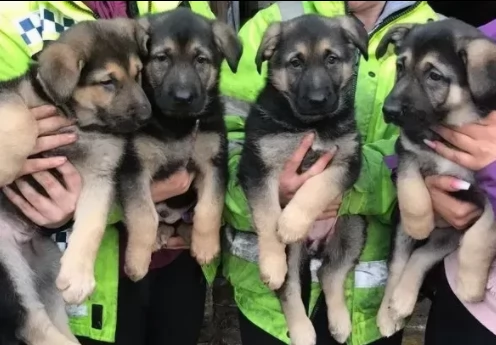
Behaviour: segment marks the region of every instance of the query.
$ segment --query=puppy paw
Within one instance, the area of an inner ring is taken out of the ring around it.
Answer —
[[[140,258],[137,256],[128,256],[126,253],[126,257],[124,267],[124,271],[125,273],[131,281],[135,282],[139,281],[145,277],[148,273],[151,260],[151,256]]]
[[[390,312],[394,320],[402,320],[408,317],[412,314],[416,304],[418,295],[413,291],[407,288],[400,285],[396,289],[393,294],[390,303]]]
[[[305,213],[300,210],[296,208],[288,208],[284,210],[278,221],[277,235],[284,244],[291,244],[297,242],[306,237],[309,232],[313,222]]]
[[[167,245],[168,240],[173,236],[174,232],[174,227],[168,225],[162,224],[158,227],[158,229],[157,236],[155,246],[154,244],[153,252],[155,252],[162,249],[166,247]]]
[[[464,272],[460,272],[458,278],[456,286],[455,293],[460,300],[466,303],[475,303],[480,302],[485,299],[486,289],[486,282],[480,279],[477,275]]]
[[[191,250],[191,254],[197,261],[201,265],[208,264],[214,260],[220,252],[220,235],[217,231],[203,232],[196,231],[194,228],[192,233]]]
[[[332,336],[337,342],[342,344],[346,342],[351,333],[352,327],[350,316],[348,310],[343,310],[335,309],[334,311],[330,311],[328,316],[329,320],[329,330]]]
[[[290,331],[289,334],[291,345],[316,345],[316,332],[311,321],[307,317],[294,325]]]
[[[387,338],[393,335],[402,329],[403,325],[403,319],[394,319],[391,314],[388,306],[385,304],[380,307],[377,317],[377,326],[382,336]]]
[[[270,289],[274,291],[279,289],[283,284],[285,280],[287,272],[286,254],[278,255],[270,254],[268,255],[264,255],[260,257],[260,262],[259,266],[261,279]]]
[[[61,267],[59,274],[56,280],[56,286],[61,291],[64,301],[69,304],[78,305],[82,304],[86,299],[86,298],[92,294],[96,285],[92,266],[79,262],[70,263],[67,261],[63,261]]]

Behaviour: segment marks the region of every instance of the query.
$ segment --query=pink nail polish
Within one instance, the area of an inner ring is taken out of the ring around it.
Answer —
[[[453,188],[454,188],[458,190],[467,190],[469,189],[471,185],[470,183],[463,180],[454,180],[451,184]]]
[[[433,149],[435,149],[436,145],[434,142],[427,139],[424,139],[423,142],[429,147]]]

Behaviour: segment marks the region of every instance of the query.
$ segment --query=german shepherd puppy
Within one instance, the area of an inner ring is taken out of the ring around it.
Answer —
[[[395,85],[385,101],[383,109],[385,121],[400,126],[400,135],[396,148],[399,160],[397,171],[398,204],[400,213],[400,220],[393,246],[392,258],[389,267],[389,277],[383,302],[378,317],[378,325],[383,335],[391,335],[402,326],[403,320],[412,313],[425,275],[433,266],[460,246],[459,259],[460,265],[455,292],[462,301],[479,302],[484,296],[490,266],[496,255],[496,229],[492,207],[483,192],[477,187],[473,172],[438,155],[425,144],[424,140],[442,140],[431,128],[440,125],[457,126],[476,122],[496,108],[496,45],[476,28],[456,19],[447,19],[442,21],[415,25],[402,24],[390,29],[377,48],[377,58],[384,56],[390,43],[395,46],[397,57],[397,77]],[[453,176],[472,183],[470,190],[451,193],[454,197],[475,203],[484,210],[482,216],[463,233],[450,227],[436,227],[430,195],[424,183],[424,177],[437,174]]]
[[[255,60],[260,74],[264,60],[268,60],[268,75],[265,86],[248,114],[245,127],[245,140],[239,165],[238,178],[247,198],[258,237],[261,280],[278,293],[294,345],[315,345],[315,332],[301,300],[300,269],[309,254],[322,258],[324,263],[318,274],[329,306],[330,331],[337,340],[345,341],[351,329],[350,317],[345,303],[344,282],[347,274],[361,253],[365,238],[365,224],[360,217],[342,217],[337,221],[335,234],[314,244],[315,252],[305,248],[305,240],[316,219],[336,197],[351,188],[358,178],[361,167],[361,155],[360,136],[354,116],[354,70],[357,60],[357,47],[367,60],[368,35],[364,28],[350,16],[328,18],[316,15],[304,15],[286,22],[272,24],[265,32]],[[287,206],[282,211],[279,196],[279,176],[285,163],[296,149],[304,136],[311,131],[315,133],[314,143],[301,168],[304,172],[323,152],[337,149],[331,163],[322,173],[309,179],[299,190]],[[285,249],[289,243],[287,260]]]
[[[141,25],[146,28],[150,36],[148,45],[150,54],[144,62],[143,86],[152,104],[152,122],[141,130],[129,144],[128,151],[123,164],[124,168],[119,191],[126,210],[127,226],[138,231],[130,231],[130,240],[141,245],[133,251],[129,247],[125,257],[140,263],[140,271],[143,276],[148,270],[151,253],[156,243],[158,218],[150,193],[149,185],[152,179],[168,177],[181,168],[187,168],[197,175],[192,185],[198,198],[194,210],[191,248],[192,254],[200,264],[209,263],[220,252],[220,230],[227,179],[227,139],[224,118],[224,106],[219,95],[219,69],[225,58],[232,71],[236,71],[243,48],[235,32],[227,24],[198,15],[186,8],[179,8],[174,10],[141,18]],[[136,217],[136,212],[147,215],[147,217]]]
[[[73,231],[68,248],[61,259],[59,250],[53,242],[39,233],[37,227],[22,215],[2,194],[0,198],[0,276],[3,296],[0,300],[0,336],[13,342],[17,339],[36,345],[66,345],[78,343],[69,330],[64,304],[59,290],[67,303],[80,303],[94,288],[93,266],[106,223],[107,215],[114,198],[114,176],[125,149],[124,135],[136,129],[151,117],[151,106],[140,85],[141,55],[146,53],[147,34],[135,21],[122,19],[81,22],[73,26],[43,50],[38,59],[23,76],[0,84],[0,108],[4,134],[0,139],[2,146],[13,139],[20,140],[37,136],[34,119],[30,117],[29,108],[45,104],[58,105],[65,115],[78,121],[75,131],[80,139],[76,143],[51,151],[47,155],[66,155],[82,175],[83,187],[77,206]],[[9,154],[1,156],[0,167],[10,166],[13,157]],[[19,143],[12,151],[28,154],[28,143]]]

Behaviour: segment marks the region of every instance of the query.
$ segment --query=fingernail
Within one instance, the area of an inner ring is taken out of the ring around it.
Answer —
[[[67,158],[65,157],[56,157],[55,159],[58,164],[62,164],[66,162],[67,160]]]
[[[68,135],[69,139],[74,140],[78,139],[77,138],[77,135],[74,133],[69,133]]]
[[[469,182],[463,180],[457,179],[451,183],[451,185],[452,187],[458,190],[469,190],[469,189],[471,185]]]
[[[436,144],[434,142],[427,139],[424,139],[423,141],[426,145],[432,149],[435,149],[436,148]]]

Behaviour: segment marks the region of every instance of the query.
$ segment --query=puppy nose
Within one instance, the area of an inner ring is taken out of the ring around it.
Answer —
[[[398,102],[386,102],[383,106],[383,113],[386,120],[390,120],[398,117],[402,112],[402,107],[400,103]]]
[[[311,104],[315,105],[319,105],[324,103],[327,99],[327,93],[325,92],[326,91],[321,89],[319,90],[314,90],[309,92],[308,96],[308,100]]]
[[[180,88],[173,91],[173,97],[175,102],[180,103],[188,104],[192,102],[194,96],[192,91],[184,88]]]

